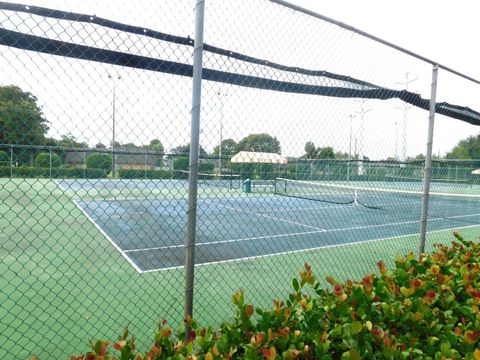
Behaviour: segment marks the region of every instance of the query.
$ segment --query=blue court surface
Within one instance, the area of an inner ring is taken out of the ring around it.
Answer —
[[[370,241],[395,241],[402,237],[419,233],[419,222],[422,197],[417,193],[359,192],[358,202],[351,194],[326,193],[311,199],[302,198],[301,193],[285,194],[243,194],[239,191],[231,194],[206,196],[198,198],[195,259],[197,265],[249,259]],[[163,197],[159,195],[154,199],[79,199],[74,201],[81,210],[139,272],[147,272],[182,267],[184,263],[184,246],[186,235],[187,198]],[[480,224],[480,210],[478,197],[432,195],[430,200],[428,232],[469,227]]]

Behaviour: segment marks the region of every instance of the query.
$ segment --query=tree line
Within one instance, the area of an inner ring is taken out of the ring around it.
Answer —
[[[44,146],[63,148],[89,148],[89,144],[79,141],[70,133],[62,135],[60,139],[51,138],[46,135],[49,129],[48,122],[44,115],[36,97],[32,94],[23,90],[16,86],[0,86],[0,144],[6,144]],[[237,142],[230,138],[222,140],[221,144],[214,147],[212,154],[208,154],[204,148],[200,146],[200,156],[212,155],[218,157],[221,152],[222,157],[229,158],[241,151],[248,151],[274,153],[281,154],[281,146],[279,140],[275,137],[265,133],[251,134]],[[448,159],[480,159],[480,134],[460,141],[444,158]],[[316,146],[312,141],[307,141],[304,147],[305,152],[299,159],[357,159],[358,155],[335,151],[332,146],[320,147]],[[164,144],[158,139],[152,139],[149,143],[140,145],[129,143],[122,144],[115,141],[114,147],[118,150],[147,150],[159,153],[165,153]],[[21,164],[32,164],[37,153],[15,149],[15,158]],[[179,156],[188,156],[190,149],[190,144],[184,144],[171,149],[169,153]],[[98,149],[106,149],[107,145],[98,142],[94,147]],[[424,155],[420,154],[408,160],[421,160]],[[64,156],[60,153],[60,158]]]

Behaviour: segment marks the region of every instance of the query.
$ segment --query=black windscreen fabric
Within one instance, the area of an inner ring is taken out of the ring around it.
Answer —
[[[397,98],[409,104],[429,111],[429,99],[424,99],[419,95],[405,90],[401,91],[389,89],[347,76],[328,72],[287,66],[224,49],[204,44],[204,51],[246,62],[286,72],[292,72],[308,76],[327,78],[341,82],[343,86],[327,86],[296,83],[240,74],[205,68],[202,71],[202,77],[206,80],[253,88],[301,94],[346,98],[357,98],[385,100]],[[61,41],[0,28],[0,45],[8,46],[20,49],[54,55],[109,64],[190,77],[194,74],[192,65],[179,62],[158,59],[111,50]],[[193,40],[189,37],[185,38],[135,26],[123,24],[98,17],[33,6],[0,2],[0,9],[8,11],[22,12],[34,15],[69,21],[91,23],[116,30],[148,37],[185,46],[193,46]],[[475,125],[480,125],[480,113],[469,108],[444,102],[436,104],[436,113],[460,120]]]

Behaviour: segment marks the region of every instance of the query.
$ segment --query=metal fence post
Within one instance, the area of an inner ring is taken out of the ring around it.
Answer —
[[[147,157],[148,155],[146,151],[145,150],[144,159],[144,178],[146,181],[147,177]]]
[[[10,178],[13,178],[13,158],[14,154],[13,149],[13,145],[11,145],[10,148]]]
[[[52,149],[53,148],[49,147],[49,177],[51,180],[52,176]]]
[[[203,43],[204,21],[204,16],[205,0],[197,0],[195,10],[195,30],[193,60],[193,82],[192,99],[191,122],[191,135],[190,148],[188,202],[187,219],[187,234],[185,248],[185,307],[184,311],[185,319],[192,316],[193,310],[194,270],[195,260],[194,256],[195,250],[195,241],[196,219],[198,169],[199,151],[199,144],[201,101],[202,69]],[[185,335],[188,340],[190,337],[189,325],[186,321],[185,330]]]
[[[434,64],[432,72],[431,95],[430,99],[429,120],[427,148],[424,169],[424,181],[420,226],[420,237],[419,256],[425,251],[426,233],[428,214],[429,195],[432,161],[432,148],[433,140],[434,122],[436,103],[436,95],[438,71],[438,65]]]

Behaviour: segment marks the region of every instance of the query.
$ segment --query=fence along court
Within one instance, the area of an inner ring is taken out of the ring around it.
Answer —
[[[449,241],[451,231],[461,229],[466,235],[478,232],[478,175],[471,173],[480,167],[479,159],[431,158],[465,137],[478,133],[480,115],[474,105],[479,97],[479,81],[390,43],[282,1],[199,2],[194,13],[189,0],[143,5],[125,1],[72,2],[59,5],[45,2],[44,7],[0,2],[0,266],[2,273],[0,316],[0,358],[61,358],[81,349],[92,336],[115,338],[127,323],[143,348],[160,317],[178,325],[188,312],[200,321],[215,323],[230,314],[230,295],[243,287],[249,300],[263,306],[282,294],[305,261],[311,263],[319,277],[354,278],[371,271],[377,261],[393,258],[396,254],[430,248],[433,242]]]

